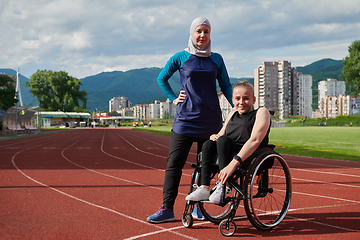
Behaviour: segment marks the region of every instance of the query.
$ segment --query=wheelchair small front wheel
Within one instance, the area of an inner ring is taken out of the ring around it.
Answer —
[[[183,226],[187,228],[191,228],[193,224],[193,218],[190,212],[183,212],[182,217],[182,222]]]
[[[200,210],[203,215],[207,220],[217,224],[221,222],[224,219],[228,219],[229,215],[230,214],[232,205],[238,205],[240,201],[234,201],[236,202],[229,201],[224,204],[215,204],[209,201],[202,201],[198,202],[198,206]],[[225,198],[228,197],[236,198],[239,197],[239,192],[237,192],[234,188],[230,188],[230,192],[226,192]],[[211,181],[210,184],[210,195],[216,188],[216,182],[218,181],[213,180],[217,177],[217,173],[212,174],[215,176]],[[200,185],[202,184],[197,184]]]
[[[225,219],[221,221],[219,225],[219,229],[220,233],[224,236],[233,236],[236,231],[236,225],[233,220],[229,221],[228,219]]]

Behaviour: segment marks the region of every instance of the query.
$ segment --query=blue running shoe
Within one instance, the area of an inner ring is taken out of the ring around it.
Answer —
[[[167,208],[166,208],[162,205],[156,213],[148,217],[146,220],[151,223],[159,223],[175,221],[174,211]]]
[[[196,203],[194,209],[192,213],[193,218],[202,221],[200,220],[205,220],[205,218],[202,214],[200,210],[201,209],[199,209],[197,204]]]

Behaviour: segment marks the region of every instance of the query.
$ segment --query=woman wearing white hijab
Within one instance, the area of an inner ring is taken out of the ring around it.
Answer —
[[[198,143],[197,153],[201,152],[202,144],[209,139],[211,134],[220,130],[222,126],[222,116],[216,86],[216,79],[222,91],[232,106],[232,89],[230,81],[223,59],[220,54],[211,52],[211,42],[210,38],[211,28],[210,22],[206,18],[200,17],[194,20],[191,25],[188,47],[172,56],[159,75],[157,80],[162,90],[177,107],[176,114],[173,125],[170,142],[167,168],[165,174],[163,190],[163,204],[157,212],[147,218],[147,222],[156,223],[175,221],[173,207],[178,193],[178,189],[183,169],[191,147],[194,142]],[[179,96],[176,96],[168,82],[170,78],[176,71],[180,72],[181,90]]]

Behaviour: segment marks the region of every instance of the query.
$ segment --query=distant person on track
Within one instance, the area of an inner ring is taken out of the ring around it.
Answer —
[[[211,203],[219,204],[226,180],[230,177],[237,167],[257,149],[268,145],[270,128],[270,113],[266,108],[262,107],[254,110],[253,105],[257,99],[254,95],[254,90],[252,85],[246,81],[238,82],[234,87],[232,95],[235,108],[229,113],[221,130],[217,133],[210,136],[210,140],[206,141],[203,145],[202,151],[201,172],[201,181],[202,185],[186,197],[186,200],[195,201],[209,200]],[[211,195],[209,190],[210,182],[211,166],[217,153],[219,160],[219,177],[220,181],[217,185],[216,189]]]
[[[177,105],[177,110],[172,129],[171,134],[167,167],[165,174],[163,190],[163,204],[157,212],[147,218],[147,222],[156,223],[175,221],[173,207],[178,194],[178,190],[183,168],[186,162],[191,146],[195,142],[197,142],[197,151],[200,152],[203,143],[209,138],[211,134],[220,130],[222,126],[222,116],[216,86],[216,79],[222,91],[231,104],[232,89],[230,81],[223,59],[220,54],[211,52],[211,42],[210,38],[211,28],[210,22],[205,18],[199,17],[192,22],[190,29],[190,35],[188,45],[186,49],[173,55],[167,63],[159,75],[157,80],[161,88],[173,104]],[[176,96],[168,82],[170,78],[176,71],[180,71],[181,90],[179,96]],[[195,218],[199,219],[204,218],[196,208],[193,214]]]

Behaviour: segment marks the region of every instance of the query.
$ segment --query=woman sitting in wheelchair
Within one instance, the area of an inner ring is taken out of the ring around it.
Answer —
[[[254,110],[253,104],[255,103],[256,99],[253,86],[248,81],[243,81],[236,84],[233,89],[233,97],[234,109],[229,113],[221,130],[216,134],[211,135],[209,140],[204,143],[202,150],[201,173],[201,186],[186,197],[187,201],[199,201],[208,200],[213,203],[220,204],[223,188],[228,178],[232,175],[236,168],[256,150],[263,147],[267,146],[269,139],[268,137],[270,129],[270,112],[264,107]],[[216,154],[218,155],[220,172],[218,176],[220,181],[217,185],[216,189],[211,195],[209,190],[211,174],[211,168]]]

